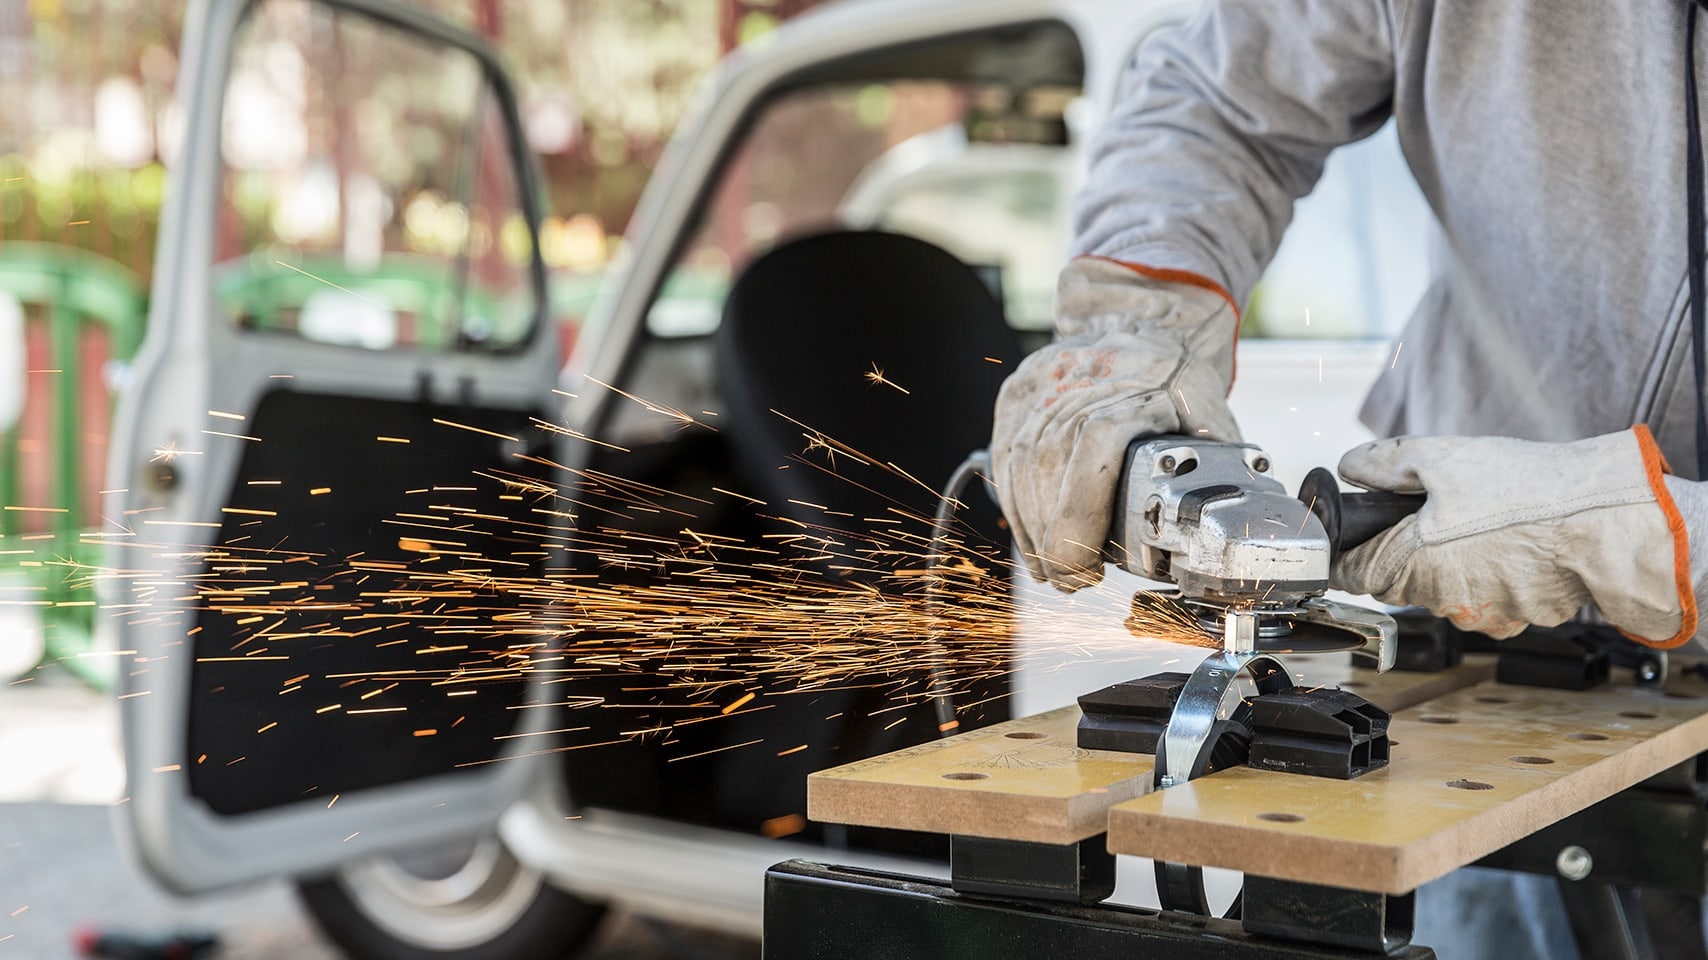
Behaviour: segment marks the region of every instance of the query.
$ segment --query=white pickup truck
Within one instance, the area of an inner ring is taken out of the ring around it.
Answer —
[[[608,903],[673,920],[757,932],[765,866],[835,846],[836,862],[928,864],[941,853],[928,842],[806,824],[802,780],[811,770],[936,734],[936,723],[872,718],[858,690],[789,698],[755,680],[764,710],[732,711],[732,699],[693,701],[597,657],[569,684],[577,647],[509,625],[545,615],[502,585],[532,575],[634,584],[646,574],[577,555],[576,540],[621,522],[564,519],[599,477],[675,492],[768,488],[752,449],[768,426],[735,416],[764,343],[742,342],[725,328],[826,269],[796,238],[830,233],[889,255],[911,249],[896,234],[945,249],[944,290],[974,275],[973,296],[1014,355],[1048,339],[1050,290],[1068,245],[1068,209],[1088,139],[1116,94],[1122,68],[1150,32],[1191,15],[1194,4],[1164,0],[844,0],[811,13],[731,56],[708,82],[649,185],[611,273],[566,365],[549,322],[537,235],[542,197],[510,82],[485,45],[397,0],[191,0],[178,93],[187,124],[162,223],[149,329],[117,417],[108,480],[112,576],[101,587],[120,616],[128,799],[118,810],[137,858],[164,886],[189,894],[271,877],[294,877],[328,933],[357,958],[553,957],[573,954]],[[1266,445],[1289,484],[1364,437],[1354,412],[1423,285],[1430,220],[1388,131],[1336,155],[1259,290],[1242,343],[1233,405],[1250,439]],[[985,719],[1051,707],[1173,655],[1134,638],[1120,656],[1092,655],[1048,629],[1053,610],[1106,610],[1116,639],[1130,580],[1066,599],[1018,582],[1013,656]],[[960,420],[923,411],[881,425],[955,462],[987,426],[991,374],[968,374],[978,410]],[[495,586],[455,602],[421,584],[421,570],[488,575]],[[701,533],[748,536],[751,517],[707,492]],[[776,390],[842,391],[804,356]],[[795,256],[780,283],[741,285],[749,268],[787,247]],[[635,503],[622,528],[640,537],[680,532]],[[621,690],[645,710],[574,709]],[[721,717],[693,726],[667,716],[672,707]],[[929,339],[935,314],[904,331]]]

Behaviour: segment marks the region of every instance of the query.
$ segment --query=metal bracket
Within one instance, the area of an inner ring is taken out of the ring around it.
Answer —
[[[1248,875],[1242,895],[1241,923],[1246,932],[1323,946],[1334,946],[1388,955],[1409,944],[1415,916],[1415,893],[1397,896],[1287,881]]]
[[[1392,614],[1396,627],[1394,668],[1403,672],[1437,673],[1458,666],[1463,660],[1465,649],[1463,632],[1452,626],[1449,622],[1417,607]],[[1351,656],[1352,666],[1375,670],[1379,665],[1379,657],[1357,650]]]
[[[1209,762],[1210,736],[1220,715],[1221,705],[1230,687],[1241,674],[1249,673],[1260,694],[1283,692],[1293,686],[1285,663],[1268,654],[1223,652],[1208,656],[1189,677],[1181,691],[1163,736],[1162,748],[1157,754],[1160,787],[1165,788],[1203,774]]]
[[[1113,894],[1116,881],[1116,858],[1107,849],[1105,835],[1101,834],[1075,844],[1061,845],[952,835],[951,839],[951,886],[959,893],[1090,904],[1100,902]]]

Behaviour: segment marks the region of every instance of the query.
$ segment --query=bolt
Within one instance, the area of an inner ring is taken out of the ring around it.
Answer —
[[[1260,473],[1265,473],[1269,471],[1270,467],[1270,461],[1264,456],[1259,455],[1253,460],[1252,465],[1255,472]]]
[[[1158,467],[1160,471],[1166,474],[1172,474],[1177,466],[1177,461],[1172,455],[1165,455],[1158,461]]]
[[[1567,880],[1580,881],[1590,876],[1593,866],[1593,858],[1587,849],[1577,845],[1568,845],[1561,849],[1556,859],[1556,871]]]

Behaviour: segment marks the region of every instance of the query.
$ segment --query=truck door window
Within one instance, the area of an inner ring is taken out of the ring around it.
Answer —
[[[991,82],[936,79],[902,79],[826,83],[799,87],[762,103],[741,143],[724,163],[697,226],[648,313],[648,330],[657,337],[701,336],[715,329],[730,282],[754,258],[787,239],[829,229],[883,229],[915,235],[944,247],[981,272],[1008,304],[1015,325],[1036,325],[1036,260],[1055,260],[1046,283],[1051,284],[1065,245],[1058,209],[1057,158],[1067,153],[1061,111],[1079,90],[1063,84],[1026,88]],[[995,159],[1023,153],[1029,158],[1023,166]]]
[[[253,8],[235,49],[223,120],[224,189],[217,232],[215,298],[234,324],[351,348],[500,349],[528,339],[537,305],[526,277],[531,249],[498,102],[476,57],[456,48],[434,45],[363,17],[294,0],[264,0]]]

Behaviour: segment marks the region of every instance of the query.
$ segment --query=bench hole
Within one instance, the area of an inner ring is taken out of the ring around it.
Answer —
[[[1485,695],[1475,697],[1476,702],[1490,704],[1508,704],[1512,702],[1510,699],[1502,697]]]
[[[1296,823],[1303,822],[1305,818],[1297,814],[1277,812],[1257,814],[1257,819],[1271,822],[1284,823]]]
[[[1578,732],[1566,735],[1566,739],[1581,741],[1603,741],[1608,739],[1607,735],[1589,732]]]
[[[1448,716],[1423,716],[1418,719],[1422,722],[1441,725],[1457,724],[1460,720],[1456,717]]]
[[[1004,737],[1012,739],[1029,740],[1042,739],[1048,736],[1043,733],[1031,731],[1018,731],[1005,734]]]
[[[972,772],[952,772],[941,775],[943,779],[961,781],[970,781],[988,779],[988,774]]]
[[[1479,791],[1493,789],[1493,785],[1485,782],[1463,779],[1447,782],[1446,786],[1457,789]]]
[[[1540,765],[1553,764],[1555,761],[1551,758],[1536,756],[1515,756],[1508,758],[1514,762],[1523,764]]]
[[[1665,696],[1669,698],[1687,700],[1691,700],[1698,699],[1698,695],[1680,691],[1665,691]]]
[[[1623,711],[1618,714],[1621,717],[1636,719],[1656,719],[1657,715],[1649,712],[1632,710],[1633,711]]]

